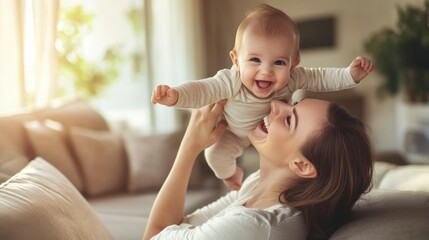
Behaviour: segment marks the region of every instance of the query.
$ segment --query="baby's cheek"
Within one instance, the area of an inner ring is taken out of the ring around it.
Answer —
[[[248,88],[251,88],[254,83],[254,79],[251,75],[247,74],[244,72],[240,75],[240,79],[243,84]]]
[[[289,78],[285,78],[281,79],[281,80],[277,82],[277,89],[275,90],[280,90],[286,87],[289,81]]]

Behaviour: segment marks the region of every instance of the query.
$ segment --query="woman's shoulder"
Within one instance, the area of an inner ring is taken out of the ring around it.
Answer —
[[[239,223],[239,227],[244,229],[258,229],[258,231],[268,231],[269,233],[270,239],[283,239],[286,234],[292,239],[305,239],[308,232],[302,212],[298,209],[285,206],[279,204],[266,209],[247,208],[242,206],[233,207],[228,209],[221,218],[224,223],[228,222],[229,224],[234,223]]]
[[[230,208],[224,215],[236,215],[245,218],[257,219],[261,222],[266,222],[268,225],[273,226],[282,225],[287,222],[295,221],[300,222],[303,220],[303,216],[302,211],[296,208],[290,207],[285,206],[281,204],[278,204],[271,207],[263,209],[251,208],[247,208],[243,206],[239,206]]]

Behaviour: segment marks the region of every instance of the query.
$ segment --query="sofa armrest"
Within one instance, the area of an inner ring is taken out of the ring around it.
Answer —
[[[335,232],[329,239],[333,240],[342,239],[353,240],[364,239],[368,240],[391,239],[406,239],[421,240],[426,239],[429,235],[429,204],[429,192],[396,191],[394,190],[373,190],[356,203],[353,209],[349,221]]]

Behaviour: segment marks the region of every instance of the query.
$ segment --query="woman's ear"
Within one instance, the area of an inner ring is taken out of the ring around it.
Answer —
[[[314,178],[317,176],[317,172],[315,166],[308,160],[304,158],[296,158],[296,159],[290,162],[289,164],[289,168],[297,175],[303,178]]]
[[[232,50],[231,52],[230,50],[230,57],[236,71],[239,71],[239,64],[238,57],[235,51],[236,50]]]

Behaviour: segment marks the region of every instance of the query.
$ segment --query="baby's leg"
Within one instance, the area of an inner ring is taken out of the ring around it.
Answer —
[[[219,179],[228,179],[236,174],[236,159],[242,155],[244,148],[250,144],[249,140],[246,138],[241,138],[235,135],[231,132],[227,130],[219,140],[219,141],[207,149],[206,148],[205,154],[208,164],[215,174]]]
[[[223,179],[224,184],[228,189],[233,190],[239,190],[241,187],[244,174],[243,169],[238,166],[236,166],[236,170],[234,174],[230,177],[226,179]]]

